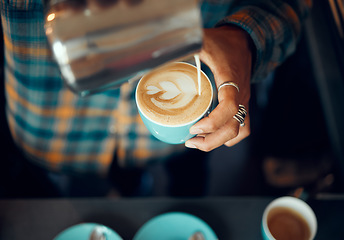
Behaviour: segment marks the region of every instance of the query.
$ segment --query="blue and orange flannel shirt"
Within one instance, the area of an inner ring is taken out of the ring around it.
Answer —
[[[106,173],[114,155],[122,165],[143,165],[150,161],[183,151],[184,146],[178,145],[170,145],[160,142],[150,135],[140,119],[136,108],[134,96],[135,84],[124,84],[121,88],[114,90],[109,90],[85,98],[75,95],[65,86],[57,65],[54,60],[44,32],[43,21],[43,6],[41,0],[1,0],[1,16],[4,39],[5,67],[5,89],[7,109],[7,116],[11,133],[17,145],[31,160],[48,169],[58,171],[89,172]],[[247,31],[251,37],[256,48],[256,58],[252,81],[257,81],[263,78],[281,63],[294,51],[301,29],[301,23],[310,6],[310,1],[253,0],[249,1],[211,0],[204,0],[200,2],[204,27],[212,27],[225,24],[234,24],[241,27]]]

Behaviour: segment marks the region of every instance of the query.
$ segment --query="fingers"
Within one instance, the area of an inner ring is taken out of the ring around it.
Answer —
[[[201,120],[192,127],[191,126],[190,133],[193,134],[207,134],[212,133],[216,131],[226,124],[238,111],[238,105],[236,101],[237,90],[233,87],[227,87],[226,89],[222,89],[219,93],[219,103],[217,107],[211,112],[209,116]],[[224,99],[234,99],[230,101]]]
[[[224,145],[228,147],[229,147],[233,146],[241,141],[250,135],[250,119],[248,114],[245,119],[245,126],[241,127],[239,127],[239,134],[235,137],[227,141]]]
[[[191,139],[186,142],[185,146],[191,148],[196,148],[203,151],[208,152],[223,145],[230,147],[238,143],[250,135],[250,120],[248,114],[245,119],[245,126],[241,127],[240,126],[239,122],[232,118],[224,125],[220,128],[212,133],[204,134],[199,135]]]

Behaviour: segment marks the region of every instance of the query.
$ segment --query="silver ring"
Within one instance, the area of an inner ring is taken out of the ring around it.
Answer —
[[[239,93],[239,88],[237,84],[233,82],[229,81],[227,82],[225,82],[220,85],[217,90],[218,90],[218,93],[222,87],[227,86],[232,86],[236,88]]]
[[[247,115],[247,111],[244,105],[239,104],[239,109],[237,113],[238,114],[236,114],[232,117],[239,122],[240,126],[241,127],[245,126],[245,123],[244,123],[246,115]]]

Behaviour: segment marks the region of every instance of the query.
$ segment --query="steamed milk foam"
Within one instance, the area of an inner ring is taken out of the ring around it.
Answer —
[[[192,65],[185,63],[173,63],[154,70],[143,77],[139,83],[137,91],[137,98],[138,105],[142,112],[149,118],[158,123],[166,125],[178,125],[187,123],[203,115],[209,107],[212,100],[212,88],[210,83],[204,73],[201,74],[201,95],[197,94],[199,90],[198,86],[197,69]]]

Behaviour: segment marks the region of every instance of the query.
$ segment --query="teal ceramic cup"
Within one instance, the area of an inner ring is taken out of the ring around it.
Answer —
[[[284,239],[296,239],[295,235],[306,235],[308,236],[307,240],[311,240],[314,239],[317,231],[317,220],[315,215],[313,211],[309,205],[302,200],[297,198],[287,196],[289,197],[281,197],[274,200],[266,207],[263,214],[261,227],[263,239],[266,240],[274,240],[279,239],[276,235],[281,235],[282,232]],[[308,234],[297,234],[297,232],[302,232],[300,226],[300,221],[293,223],[291,218],[286,215],[282,217],[277,218],[275,214],[283,214],[284,209],[288,209],[288,211],[292,211],[297,216],[302,218],[306,225]],[[276,227],[282,229],[277,233],[273,233],[276,229]],[[274,223],[275,227],[272,226]],[[288,235],[290,237],[285,237]],[[272,223],[269,222],[272,221]]]
[[[89,240],[92,233],[96,228],[104,235],[107,240],[123,240],[115,231],[108,227],[100,224],[94,223],[79,223],[81,224],[74,225],[66,229],[57,235],[53,240]]]
[[[138,102],[138,90],[140,86],[141,80],[139,82],[136,88],[136,104],[140,115],[143,122],[147,128],[151,133],[154,136],[161,141],[171,144],[180,144],[184,143],[189,139],[195,136],[189,132],[190,128],[201,119],[209,114],[212,109],[212,107],[214,92],[211,82],[206,74],[202,70],[201,74],[206,77],[206,78],[209,83],[211,91],[211,98],[204,112],[203,112],[198,116],[193,119],[193,120],[183,124],[169,125],[163,124],[153,120],[149,117],[142,111]],[[188,63],[180,63],[183,64],[187,64],[191,66],[196,69],[195,66]]]

